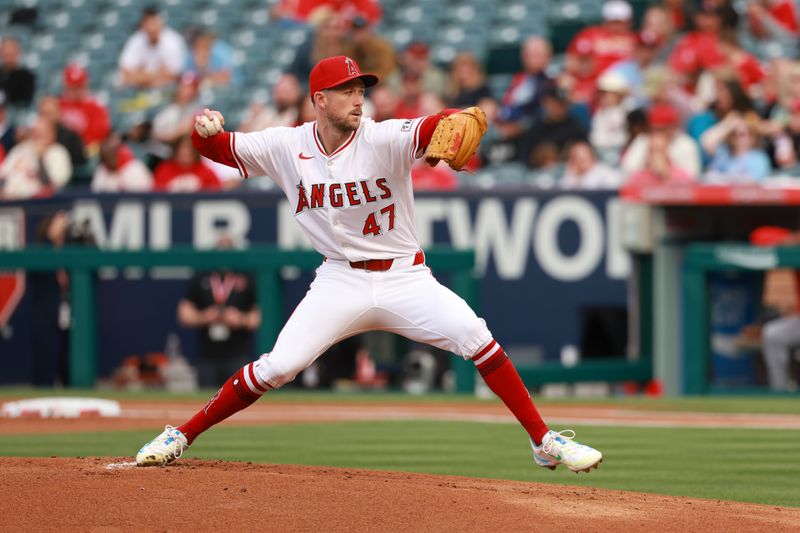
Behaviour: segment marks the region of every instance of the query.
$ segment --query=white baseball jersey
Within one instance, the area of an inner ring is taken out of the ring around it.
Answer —
[[[415,227],[415,219],[410,171],[419,147],[419,129],[425,117],[411,120],[389,120],[378,123],[363,117],[360,126],[342,146],[329,155],[325,153],[318,135],[316,121],[294,128],[276,127],[257,132],[231,134],[231,149],[242,176],[269,175],[283,191],[294,209],[295,217],[316,250],[328,258],[354,261],[368,259],[387,259],[412,255],[420,249]]]
[[[412,183],[409,171],[419,150],[419,129],[425,117],[411,120],[390,120],[377,123],[369,119],[362,119],[360,126],[342,146],[329,155],[324,152],[314,122],[293,128],[277,127],[251,133],[230,133],[230,150],[242,176],[268,175],[281,187],[292,206],[298,222],[317,250],[328,258],[318,269],[308,292],[283,327],[272,350],[244,368],[246,385],[253,394],[261,394],[268,388],[277,388],[290,381],[333,344],[355,334],[375,330],[391,331],[419,342],[425,342],[469,359],[492,340],[491,332],[464,300],[439,283],[425,265],[416,261],[420,247],[416,233]],[[366,259],[394,259],[389,270],[377,272],[353,268],[349,262]]]

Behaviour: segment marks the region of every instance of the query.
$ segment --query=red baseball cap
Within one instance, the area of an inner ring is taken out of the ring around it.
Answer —
[[[311,71],[309,80],[310,88],[310,94],[312,95],[323,90],[339,86],[353,79],[360,78],[367,88],[376,85],[379,80],[377,76],[370,74],[362,74],[356,62],[352,59],[346,56],[336,56],[323,59],[318,62]]]
[[[73,63],[66,66],[63,73],[65,86],[72,87],[84,85],[88,81],[89,77],[88,71],[82,66]]]
[[[669,127],[678,125],[680,121],[678,113],[672,106],[665,104],[655,104],[650,110],[648,116],[648,122],[651,127]]]
[[[412,56],[422,59],[428,57],[429,53],[429,48],[427,44],[419,41],[415,41],[408,45],[405,51]]]

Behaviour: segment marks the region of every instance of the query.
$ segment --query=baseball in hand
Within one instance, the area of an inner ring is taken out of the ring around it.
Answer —
[[[201,137],[205,138],[216,135],[223,130],[222,124],[218,115],[209,113],[197,116],[195,119],[195,128],[197,132]]]

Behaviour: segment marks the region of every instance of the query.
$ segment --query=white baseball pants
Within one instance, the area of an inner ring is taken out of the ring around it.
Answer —
[[[253,365],[253,370],[261,380],[275,389],[293,380],[298,373],[310,365],[333,344],[355,334],[377,330],[388,331],[470,358],[491,341],[492,336],[483,319],[479,318],[463,299],[438,282],[424,264],[414,266],[411,257],[396,259],[388,271],[376,272],[352,268],[347,261],[327,260],[317,269],[315,278],[306,294],[284,326],[271,352],[263,355]]]

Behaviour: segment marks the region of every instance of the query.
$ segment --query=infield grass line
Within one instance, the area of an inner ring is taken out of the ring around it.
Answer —
[[[579,441],[595,446],[605,454],[604,464],[589,474],[576,475],[561,467],[554,472],[536,467],[531,460],[528,439],[516,424],[425,421],[385,421],[257,426],[219,426],[200,437],[183,457],[279,464],[298,464],[402,471],[563,484],[765,504],[800,507],[800,493],[797,489],[800,465],[796,459],[800,443],[800,430],[770,430],[766,439],[764,430],[742,429],[575,427]],[[162,428],[154,428],[150,431],[16,435],[0,435],[0,456],[96,456],[133,457],[139,447]]]
[[[761,414],[800,414],[800,394],[772,396],[702,396],[674,398],[626,397],[596,398],[566,398],[552,399],[539,397],[534,391],[533,396],[536,404],[543,407],[552,406],[591,405],[601,407],[611,407],[649,411]],[[442,393],[414,396],[399,392],[349,392],[345,393],[296,391],[288,389],[269,394],[269,403],[346,403],[409,404],[438,403],[446,405],[457,404],[501,404],[497,398],[481,399],[474,396]],[[57,396],[78,397],[99,397],[124,401],[144,401],[195,402],[200,407],[217,391],[210,389],[187,393],[173,393],[158,390],[130,391],[87,389],[43,389],[24,387],[0,387],[0,401],[17,398],[52,397]]]

